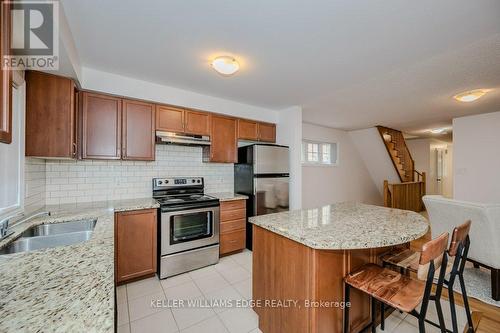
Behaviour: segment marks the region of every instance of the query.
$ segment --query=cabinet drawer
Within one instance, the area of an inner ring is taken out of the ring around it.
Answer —
[[[231,201],[223,201],[220,203],[220,207],[222,211],[226,210],[230,210],[243,209],[246,207],[245,202],[246,204],[246,200],[235,200]]]
[[[245,235],[246,233],[244,229],[240,231],[235,231],[220,235],[220,254],[223,254],[243,249],[245,248]]]
[[[238,209],[236,210],[221,210],[220,215],[220,221],[223,222],[228,221],[245,218],[246,216],[246,209]]]
[[[221,222],[220,227],[220,232],[221,234],[237,230],[241,230],[246,228],[246,219],[245,218],[231,221]]]

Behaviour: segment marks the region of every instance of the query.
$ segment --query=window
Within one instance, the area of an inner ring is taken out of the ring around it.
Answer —
[[[0,142],[0,218],[20,212],[23,209],[24,193],[23,189],[24,179],[24,92],[25,86],[24,85],[12,89],[12,99],[13,107],[12,112],[13,116],[12,121],[12,142],[7,144]]]
[[[302,144],[302,163],[308,165],[318,165],[333,166],[338,164],[338,143],[317,142],[306,140],[304,140]]]

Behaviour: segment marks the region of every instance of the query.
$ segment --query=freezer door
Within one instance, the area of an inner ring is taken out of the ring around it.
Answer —
[[[254,206],[254,215],[262,215],[284,211],[288,211],[289,201],[289,177],[280,177],[278,178],[254,178],[254,198],[253,202]]]
[[[285,174],[289,173],[289,151],[288,147],[267,145],[254,145],[254,154],[253,158],[254,162],[254,174]]]

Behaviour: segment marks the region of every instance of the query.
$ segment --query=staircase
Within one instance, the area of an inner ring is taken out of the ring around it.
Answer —
[[[378,130],[401,182],[399,183],[389,184],[387,180],[384,181],[384,206],[389,207],[410,210],[419,212],[425,209],[421,198],[425,195],[426,177],[425,172],[419,173],[414,167],[414,161],[408,148],[402,132],[391,128],[381,126],[377,126]]]

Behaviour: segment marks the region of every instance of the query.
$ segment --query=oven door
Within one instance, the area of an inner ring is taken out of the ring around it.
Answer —
[[[161,215],[161,255],[165,255],[179,252],[219,243],[219,206],[213,207],[199,208],[170,212],[163,212]]]

